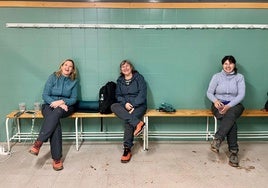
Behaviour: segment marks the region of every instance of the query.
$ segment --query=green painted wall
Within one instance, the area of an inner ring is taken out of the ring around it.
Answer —
[[[246,77],[246,97],[243,103],[246,108],[262,108],[267,98],[268,64],[268,30],[258,30],[204,29],[170,30],[166,29],[150,30],[136,29],[132,30],[116,29],[62,29],[6,28],[6,23],[90,23],[151,24],[226,24],[230,23],[245,24],[268,24],[268,9],[155,9],[83,9],[29,8],[0,8],[0,83],[1,87],[0,98],[0,141],[5,141],[5,116],[11,111],[18,108],[18,102],[26,102],[28,109],[32,109],[34,101],[42,101],[41,96],[44,84],[49,75],[58,68],[59,63],[66,58],[75,59],[79,72],[81,100],[97,100],[99,88],[106,82],[111,80],[115,81],[119,74],[119,64],[124,58],[132,61],[139,72],[143,74],[148,84],[148,102],[149,108],[157,108],[161,102],[171,103],[177,108],[210,108],[210,103],[206,97],[206,92],[211,76],[221,70],[221,60],[223,56],[231,54],[235,56],[238,62],[238,70]],[[204,124],[205,120],[199,118],[193,121],[185,119],[166,122],[165,128],[179,127],[185,129],[189,128],[189,124],[194,126]],[[122,129],[121,122],[118,118],[104,122],[107,129]],[[253,126],[259,129],[267,125],[267,120],[256,119],[246,129]],[[88,120],[92,129],[98,129],[100,120]],[[153,120],[152,128],[165,124],[165,119]],[[241,129],[245,129],[243,123],[247,124],[246,120],[241,120]]]

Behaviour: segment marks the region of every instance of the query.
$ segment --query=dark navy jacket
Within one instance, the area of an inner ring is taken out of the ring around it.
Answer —
[[[124,106],[128,102],[133,105],[134,108],[141,106],[145,106],[147,109],[147,88],[146,83],[143,76],[137,72],[135,72],[132,77],[131,82],[127,86],[124,77],[125,76],[121,76],[117,79],[116,96],[117,101]]]

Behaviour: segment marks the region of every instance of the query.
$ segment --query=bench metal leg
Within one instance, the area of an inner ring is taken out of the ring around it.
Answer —
[[[145,127],[144,128],[144,133],[143,131],[144,137],[143,148],[144,150],[148,150],[148,138],[149,140],[148,135],[148,129],[149,125],[148,120],[148,116],[144,116]]]
[[[79,143],[79,137],[81,141],[81,144],[83,140],[82,137],[83,129],[82,118],[76,117],[75,120],[75,129],[76,145],[76,150],[78,151],[80,146],[82,145],[80,144]],[[78,132],[79,126],[80,128],[80,132]]]
[[[80,118],[76,117],[75,120],[75,131],[76,145],[76,149],[78,152],[79,148],[78,137],[78,119]]]
[[[19,140],[17,141],[21,142],[21,137],[20,124],[20,119],[18,118],[16,118],[17,124],[17,132]]]
[[[207,121],[206,132],[206,141],[208,141],[209,133],[209,117],[207,117]]]
[[[6,118],[6,132],[7,146],[8,152],[10,152],[11,148],[10,149],[10,144],[9,131],[9,127],[8,129],[9,123],[9,118]]]
[[[214,133],[212,137],[214,138],[215,133],[216,135],[217,129],[217,118],[214,116],[213,115],[214,119]]]

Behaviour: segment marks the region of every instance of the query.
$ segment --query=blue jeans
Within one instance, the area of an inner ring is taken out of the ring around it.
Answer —
[[[48,142],[46,141],[50,140],[50,144],[52,159],[57,160],[61,159],[62,155],[62,132],[61,127],[60,118],[64,118],[69,116],[70,115],[74,112],[74,107],[72,106],[68,106],[68,110],[67,112],[61,108],[60,107],[56,108],[52,108],[47,104],[43,104],[42,107],[42,113],[44,117],[44,121],[43,123],[38,137],[37,140],[44,142]]]
[[[133,141],[134,137],[133,135],[136,125],[140,122],[142,117],[143,117],[146,112],[147,108],[145,106],[141,106],[134,109],[134,110],[130,115],[129,112],[125,109],[124,105],[123,107],[120,103],[113,103],[111,107],[112,112],[113,112],[121,119],[125,121],[124,138],[124,146],[130,148],[133,146]]]
[[[212,108],[212,112],[217,119],[219,120],[219,124],[218,129],[215,135],[215,138],[220,140],[223,141],[227,136],[227,140],[228,146],[229,151],[238,151],[239,150],[237,142],[237,127],[236,120],[240,117],[244,110],[244,106],[240,103],[235,106],[231,107],[226,113],[227,114],[220,114],[217,108],[216,109],[214,105],[212,102],[211,110]]]

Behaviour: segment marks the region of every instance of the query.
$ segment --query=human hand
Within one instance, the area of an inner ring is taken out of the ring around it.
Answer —
[[[67,112],[68,110],[68,106],[64,104],[60,104],[62,105],[58,106]]]
[[[129,112],[130,115],[134,110],[134,108],[132,108]]]
[[[125,106],[125,108],[129,111],[133,109],[133,107],[130,103],[126,103]]]
[[[217,100],[214,102],[215,109],[216,107],[220,112],[224,107],[224,105],[221,101]]]
[[[56,100],[58,101],[53,101],[50,105],[50,107],[55,108],[59,107],[60,105],[64,104],[64,101],[62,100]]]
[[[223,105],[225,106],[221,109],[219,111],[220,114],[224,114],[229,110],[230,106],[226,105]]]

